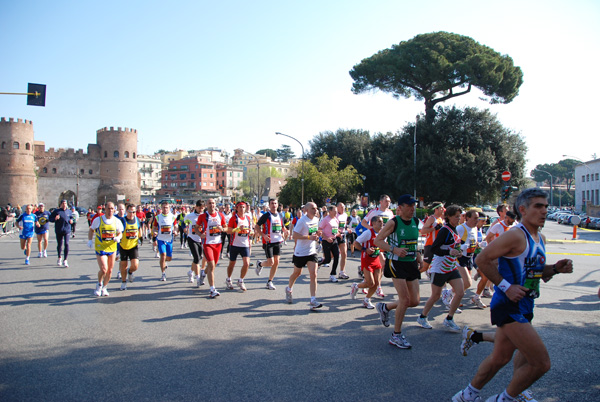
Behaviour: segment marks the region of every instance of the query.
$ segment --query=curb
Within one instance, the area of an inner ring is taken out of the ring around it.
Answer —
[[[566,239],[562,240],[554,239],[547,239],[546,242],[548,244],[600,244],[600,241],[596,241],[578,240]]]

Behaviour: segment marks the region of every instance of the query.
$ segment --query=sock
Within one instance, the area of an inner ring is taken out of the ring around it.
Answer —
[[[396,335],[400,335],[401,334],[401,330],[400,332],[395,332],[394,330],[393,334]]]
[[[262,267],[262,262],[258,262],[258,267]]]
[[[213,287],[212,285],[210,288],[211,291],[214,291],[215,289],[214,285]]]
[[[498,399],[499,402],[511,402],[515,401],[515,398],[512,397],[507,394],[506,390],[504,390],[502,394],[501,393]]]
[[[316,297],[315,296],[311,296],[311,302],[312,302],[316,301]]]
[[[423,318],[421,319],[428,317],[422,314],[420,314],[420,318]]]
[[[383,311],[389,312],[389,311],[386,304],[384,302],[383,304]]]
[[[446,319],[450,321],[454,320],[453,319],[453,316],[449,315],[447,315]]]
[[[477,344],[483,341],[483,334],[479,332],[475,331],[474,332],[471,336],[471,340],[475,343],[477,343]]]
[[[468,398],[473,400],[480,395],[480,390],[474,387],[470,384],[464,389],[463,394]]]

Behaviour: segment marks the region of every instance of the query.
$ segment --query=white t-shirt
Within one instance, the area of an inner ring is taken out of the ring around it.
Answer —
[[[476,246],[477,242],[477,227],[470,228],[465,222],[457,227],[457,233],[458,235],[464,243],[461,246],[462,255],[466,257],[467,256],[471,256],[475,251]]]
[[[193,232],[193,228],[197,221],[199,214],[194,211],[185,216],[184,221],[185,224],[188,232],[187,236],[195,242],[199,243],[201,240],[200,236],[196,234]]]
[[[514,224],[510,226],[505,226],[507,225],[503,221],[499,221],[491,227],[488,231],[487,233],[492,233],[494,234],[496,238],[506,231],[515,226]]]
[[[110,219],[107,219],[105,215],[104,215],[97,217],[92,223],[90,227],[90,228],[94,230],[94,231],[99,228],[100,224],[100,219],[102,219],[103,220],[105,224],[110,225],[115,224],[116,226],[117,232],[122,233],[123,233],[124,229],[121,220],[117,219],[115,215]]]
[[[316,216],[310,220],[307,215],[303,215],[298,221],[294,227],[294,232],[296,232],[303,236],[311,235],[316,233],[318,229],[319,220]],[[294,256],[302,257],[317,254],[317,240],[298,239],[296,242],[296,246],[294,252]]]
[[[167,215],[160,214],[156,217],[156,221],[158,225],[158,231],[157,240],[168,242],[173,242],[173,233],[174,229],[175,217],[170,211]]]
[[[388,220],[393,219],[395,215],[394,211],[388,209],[385,211],[381,211],[378,207],[373,209],[367,214],[365,218],[368,224],[370,225],[370,221],[373,217],[377,216],[381,216],[383,221],[384,226],[386,224]]]

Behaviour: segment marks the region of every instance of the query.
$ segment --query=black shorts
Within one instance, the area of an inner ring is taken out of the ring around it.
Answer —
[[[468,257],[462,256],[458,259],[459,264],[461,267],[465,267],[469,270],[472,270],[473,268],[473,257],[471,256]]]
[[[192,253],[193,261],[194,264],[199,264],[200,260],[202,256],[202,244],[201,242],[197,242],[188,237],[187,239],[187,243],[191,253]]]
[[[122,261],[125,261],[137,259],[139,260],[138,247],[139,246],[136,246],[128,250],[121,248],[120,253],[120,257]]]
[[[277,243],[266,243],[262,246],[265,251],[266,257],[267,259],[271,258],[275,255],[279,256],[280,254],[281,256],[281,242]]]
[[[419,272],[418,265],[417,261],[402,261],[387,259],[385,261],[383,273],[385,277],[395,279],[404,279],[410,281],[421,279],[421,273]]]
[[[500,327],[506,324],[509,324],[513,322],[517,322],[517,320],[507,312],[500,308],[498,309],[492,309],[490,312],[492,325],[497,325],[495,326]],[[523,322],[523,318],[530,323],[533,319],[534,315],[533,313],[525,313],[519,318],[519,322]]]
[[[426,263],[431,264],[433,259],[432,245],[428,245],[424,246],[424,252],[423,261]]]
[[[293,265],[297,268],[302,268],[306,266],[308,262],[313,262],[317,263],[318,259],[317,254],[311,254],[313,255],[305,256],[298,256],[294,255],[292,259]]]
[[[431,283],[436,286],[440,287],[444,287],[444,284],[448,283],[452,280],[457,279],[462,279],[459,271],[456,269],[447,273],[437,273],[431,272]]]
[[[346,236],[345,234],[341,236],[336,238],[337,243],[338,245],[341,244],[345,244],[346,242]]]
[[[238,256],[238,255],[243,258],[245,257],[249,257],[250,255],[250,248],[248,247],[243,247],[235,246],[231,245],[230,250],[229,257],[230,261],[236,261]]]

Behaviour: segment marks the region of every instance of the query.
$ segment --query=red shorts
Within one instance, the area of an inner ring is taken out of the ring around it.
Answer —
[[[217,243],[219,244],[204,244],[203,247],[204,257],[205,257],[207,261],[214,261],[216,265],[216,263],[218,263],[220,256],[222,247],[222,243]]]
[[[365,271],[374,272],[374,270],[380,269],[382,268],[381,263],[379,258],[378,257],[376,258],[368,258],[366,259],[362,258],[361,261],[361,270]]]

